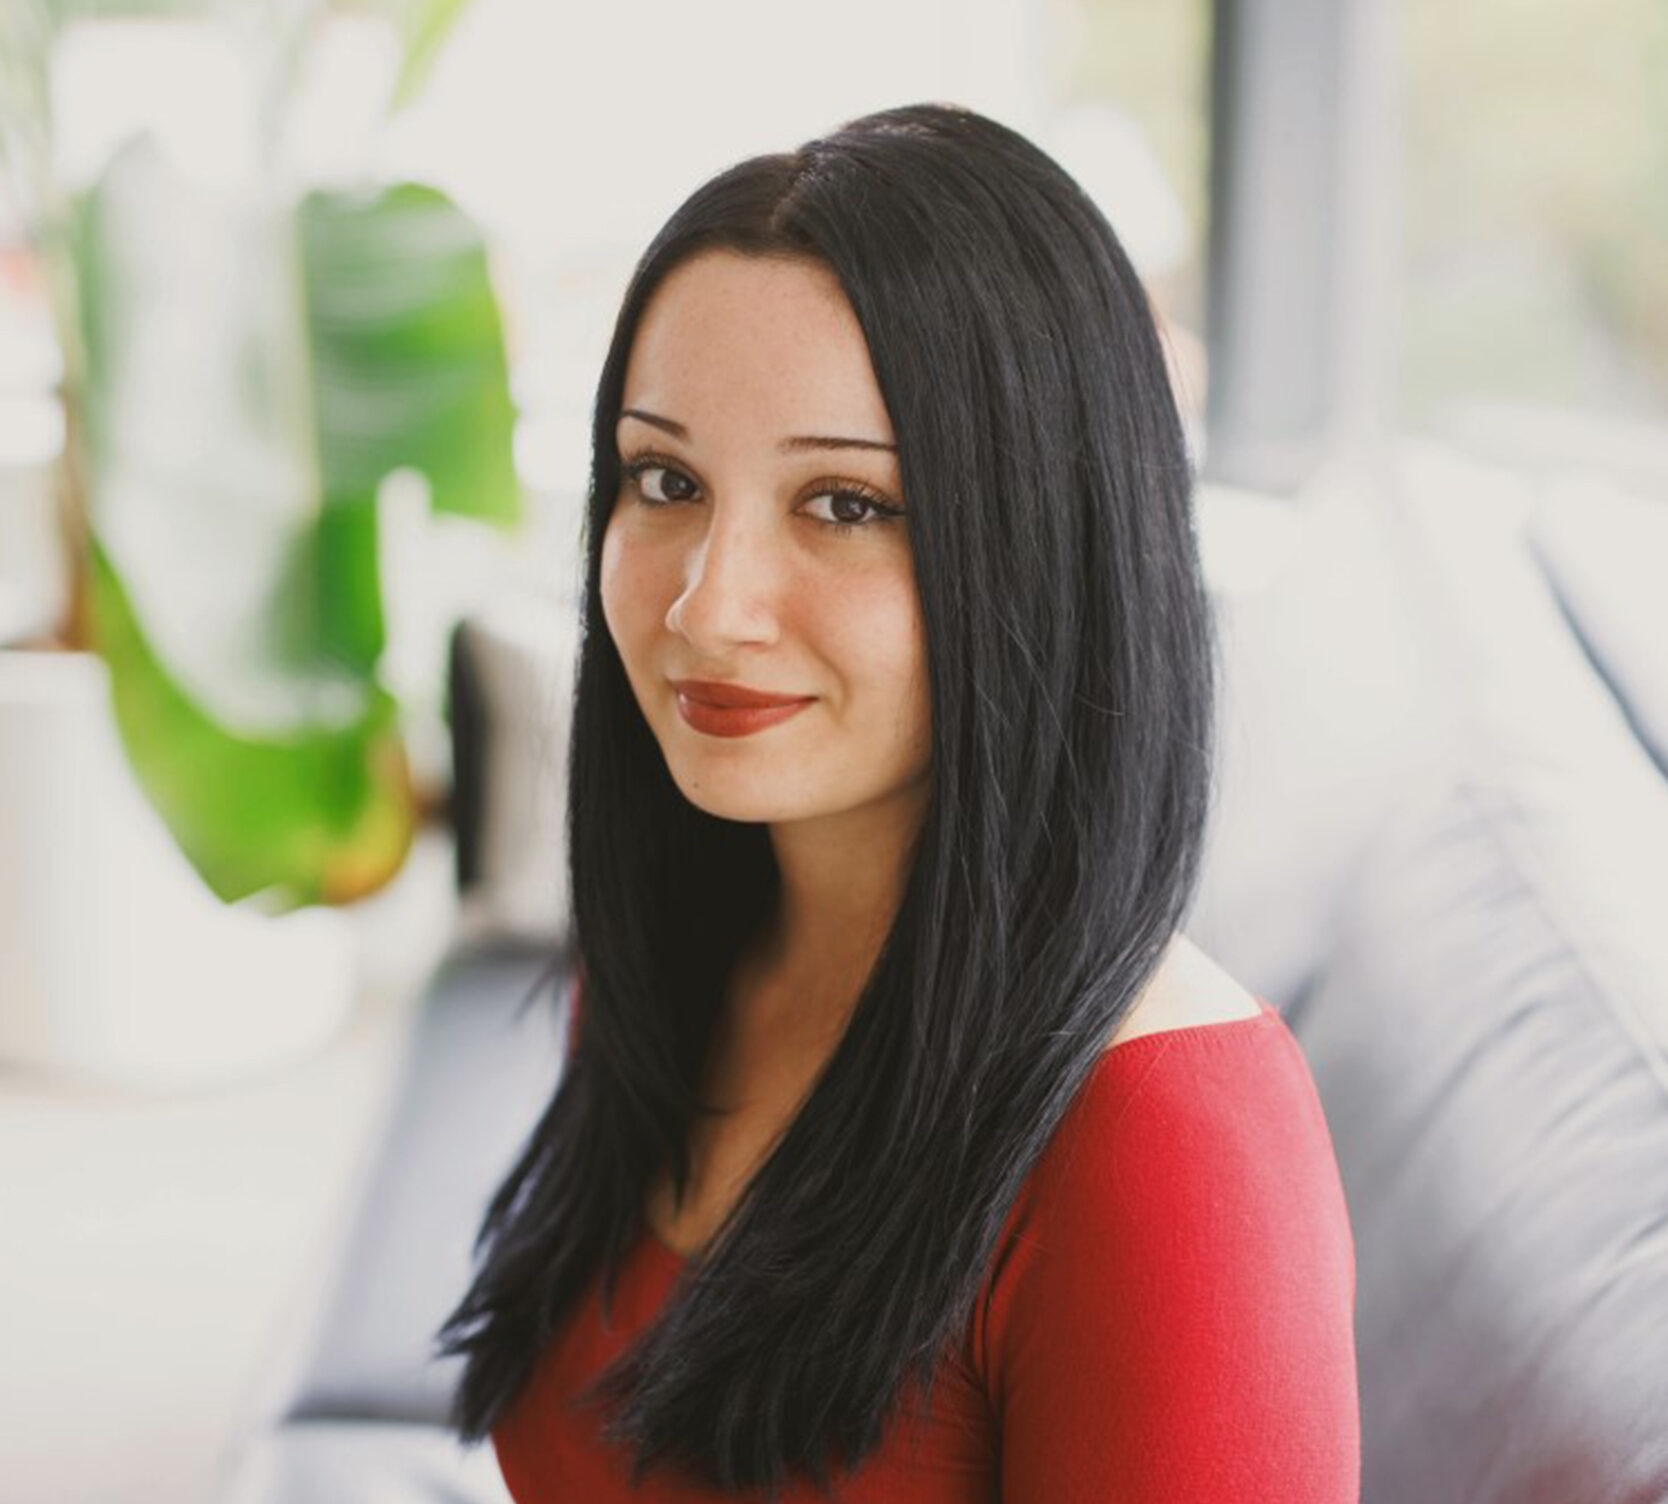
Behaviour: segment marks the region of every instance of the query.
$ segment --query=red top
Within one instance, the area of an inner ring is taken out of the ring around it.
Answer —
[[[883,1444],[836,1486],[843,1504],[1190,1504],[1194,1501],[1279,1500],[1283,1504],[1357,1504],[1361,1446],[1353,1328],[1354,1246],[1332,1144],[1305,1056],[1278,1013],[1261,998],[1259,1016],[1138,1036],[1106,1050],[1016,1199],[968,1332],[935,1388],[930,1418],[910,1401]],[[611,1331],[601,1326],[595,1285],[492,1436],[500,1467],[516,1504],[687,1504],[721,1497],[657,1467],[631,1492],[626,1456],[600,1442],[593,1411],[566,1410],[563,1401],[623,1349],[670,1295],[684,1261],[646,1229],[617,1283]],[[820,1497],[809,1480],[781,1492],[786,1504],[809,1504]]]

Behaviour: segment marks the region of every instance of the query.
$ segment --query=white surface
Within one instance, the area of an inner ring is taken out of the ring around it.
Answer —
[[[0,1061],[129,1086],[172,1090],[216,1087],[310,1055],[341,1028],[352,1002],[355,972],[354,929],[343,912],[315,906],[276,916],[220,900],[191,866],[135,778],[116,727],[109,668],[94,652],[0,652],[0,992]]]
[[[11,1070],[0,1077],[0,1498],[43,1504],[209,1504],[218,1499],[235,1446],[268,1399],[273,1365],[289,1356],[289,1335],[304,1324],[385,1115],[417,994],[451,932],[450,844],[433,834],[424,837],[399,880],[355,919],[371,976],[350,1025],[323,1051],[238,1089],[169,1098],[66,1085]]]

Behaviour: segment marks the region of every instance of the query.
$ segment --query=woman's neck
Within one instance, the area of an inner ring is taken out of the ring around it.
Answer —
[[[777,904],[739,960],[727,1000],[731,1033],[790,1044],[795,1040],[822,1039],[841,1031],[896,917],[925,808],[925,783],[904,789],[886,801],[831,817],[773,825],[770,834],[779,880]]]

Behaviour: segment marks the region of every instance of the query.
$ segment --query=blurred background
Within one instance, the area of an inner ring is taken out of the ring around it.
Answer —
[[[521,0],[5,0],[0,32],[0,1177],[0,1495],[33,1500],[218,1499],[315,1355],[322,1306],[408,1093],[437,973],[465,948],[562,954],[561,750],[593,387],[634,258],[694,184],[745,155],[788,148],[873,108],[937,98],[991,113],[1048,148],[1101,204],[1151,290],[1198,469],[1207,564],[1248,665],[1277,660],[1305,689],[1282,701],[1247,667],[1228,749],[1286,736],[1309,761],[1246,750],[1227,774],[1220,841],[1198,920],[1211,949],[1282,1009],[1302,996],[1335,932],[1331,876],[1280,887],[1258,865],[1284,829],[1350,831],[1343,866],[1359,858],[1391,786],[1438,757],[1421,737],[1521,680],[1523,723],[1566,717],[1545,659],[1499,646],[1512,590],[1478,561],[1532,557],[1573,685],[1604,697],[1655,801],[1668,768],[1668,622],[1658,597],[1668,546],[1668,9],[1652,0],[853,0],[836,13],[745,0],[607,8]],[[1411,594],[1357,641],[1338,624],[1386,593],[1385,547],[1428,554]],[[1456,658],[1426,608],[1445,579],[1444,611],[1476,675],[1427,703],[1422,665]],[[1342,792],[1291,813],[1313,777]],[[1489,542],[1453,542],[1486,513]]]

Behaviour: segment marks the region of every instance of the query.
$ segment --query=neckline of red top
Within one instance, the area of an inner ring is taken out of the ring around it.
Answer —
[[[1244,1031],[1259,1030],[1283,1023],[1283,1015],[1259,994],[1253,994],[1260,1010],[1257,1014],[1235,1019],[1190,1025],[1143,1034],[1105,1049],[1091,1076],[1091,1081],[1099,1076],[1111,1060],[1127,1064],[1131,1058],[1141,1058],[1149,1052],[1141,1047],[1163,1043],[1167,1046],[1176,1042]],[[671,1247],[645,1219],[643,1240],[662,1262],[681,1269],[691,1262],[690,1257]]]

